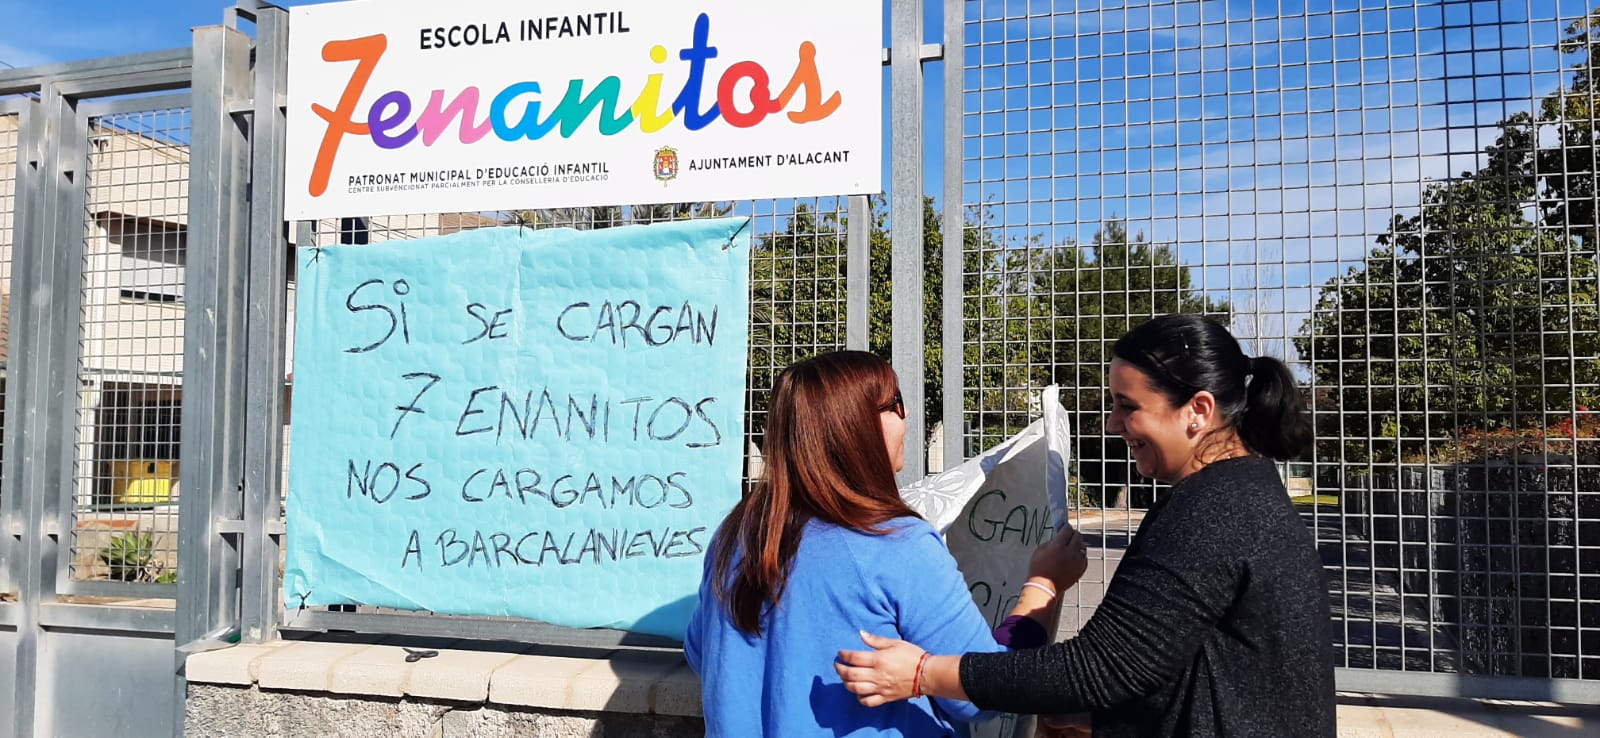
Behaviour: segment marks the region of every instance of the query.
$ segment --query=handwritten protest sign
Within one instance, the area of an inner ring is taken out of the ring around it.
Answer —
[[[573,627],[612,627],[681,638],[694,602],[702,558],[715,526],[739,498],[748,320],[749,236],[742,218],[589,231],[496,228],[419,241],[299,250],[296,353],[285,594],[290,605],[365,604],[459,614],[520,616]]]
[[[1043,417],[1017,435],[954,468],[926,478],[901,491],[905,501],[941,532],[967,583],[974,601],[992,627],[1000,625],[1017,603],[1033,552],[1067,522],[1067,467],[1071,435],[1059,402],[1057,388],[1051,385],[1042,392]],[[1032,734],[1032,719],[1010,714],[974,728],[973,735],[982,738],[998,738]]]

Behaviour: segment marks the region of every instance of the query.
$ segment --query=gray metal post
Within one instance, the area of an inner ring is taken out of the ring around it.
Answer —
[[[259,9],[254,19],[257,31],[254,107],[251,130],[253,144],[248,279],[249,297],[248,314],[244,465],[243,568],[240,614],[240,638],[248,643],[275,639],[278,619],[278,580],[283,420],[288,246],[284,216],[285,111],[281,99],[286,91],[287,11],[271,7]]]
[[[47,335],[41,313],[50,302],[49,285],[43,284],[42,268],[48,248],[44,240],[51,209],[42,194],[54,161],[47,160],[48,144],[42,104],[22,111],[16,162],[16,196],[22,206],[15,214],[13,237],[12,291],[8,375],[8,421],[4,428],[5,457],[11,460],[4,473],[4,495],[15,519],[15,537],[11,544],[9,564],[19,597],[15,665],[12,728],[17,737],[33,736],[37,711],[34,690],[38,682],[39,647],[38,640],[39,595],[46,582],[36,556],[43,536],[41,503],[47,498],[47,481],[39,476],[46,466],[32,463],[45,436],[45,405],[40,399],[47,388],[35,379],[46,364]]]
[[[48,596],[60,594],[68,576],[74,534],[79,433],[81,346],[85,280],[86,218],[89,181],[88,160],[88,120],[79,109],[78,101],[63,94],[48,103],[56,165],[52,184],[46,184],[46,195],[55,207],[49,219],[54,231],[44,242],[52,245],[45,280],[51,285],[52,297],[48,319],[53,362],[48,381],[52,391],[49,434],[54,442],[46,455],[55,481],[49,491],[44,522],[49,535],[39,560],[46,565],[45,576],[53,577]]]
[[[846,348],[853,350],[868,350],[870,333],[870,301],[869,288],[871,249],[871,207],[867,196],[852,196],[848,199],[846,273]]]
[[[926,436],[924,418],[924,310],[923,155],[922,0],[892,0],[891,9],[891,143],[891,214],[892,218],[891,259],[892,328],[891,360],[899,376],[906,412],[905,467],[897,479],[903,485],[926,475]]]
[[[964,250],[965,236],[963,180],[964,56],[964,0],[944,0],[944,32],[943,61],[944,65],[943,240],[942,340],[943,362],[943,438],[945,467],[950,468],[964,461],[964,294]]]
[[[16,531],[21,531],[22,517],[18,511],[17,480],[17,461],[0,470],[0,592],[11,592],[18,573],[17,568],[20,553]],[[9,409],[14,419],[11,423],[0,424],[0,443],[4,445],[0,458],[21,459],[21,445],[27,436],[21,432],[20,404],[14,401]],[[37,105],[31,98],[20,97],[0,102],[0,115],[13,115],[23,137],[29,129],[31,118]],[[14,184],[13,193],[27,198],[29,183],[34,175],[28,163],[24,138],[17,147],[17,163],[13,175]],[[25,303],[21,299],[9,301],[9,314],[3,318],[8,326],[20,326]],[[12,242],[22,244],[24,214],[18,213],[15,218]],[[17,357],[10,360],[9,380],[15,388],[17,379],[17,367],[22,363]],[[28,275],[19,268],[13,274],[13,284],[23,284]],[[13,357],[25,356],[17,351],[13,340],[11,351]],[[19,328],[10,328],[12,336],[18,335]]]
[[[61,503],[73,487],[74,439],[85,226],[87,136],[73,103],[50,83],[40,89],[40,104],[24,129],[18,157],[19,202],[27,204],[17,212],[13,284],[24,291],[13,300],[12,356],[20,360],[9,382],[16,406],[11,415],[18,435],[11,488],[6,491],[21,505],[22,532],[13,549],[19,556],[17,586],[22,605],[18,627],[16,715],[12,720],[18,736],[52,735],[52,715],[37,706],[53,703],[52,696],[40,692],[55,681],[43,672],[50,661],[41,658],[45,637],[40,618],[42,604],[56,600],[56,572],[62,535],[72,535],[61,528]]]
[[[238,625],[240,553],[236,540],[223,536],[219,520],[242,520],[245,307],[244,269],[248,243],[249,139],[238,115],[247,110],[250,77],[248,36],[228,27],[195,28],[189,219],[186,268],[186,306],[182,427],[178,598],[175,628],[178,694],[185,694],[183,659],[198,643],[223,637]],[[182,725],[183,703],[177,700],[178,725]]]

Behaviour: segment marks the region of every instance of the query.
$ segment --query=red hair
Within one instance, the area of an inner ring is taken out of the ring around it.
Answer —
[[[759,636],[762,610],[779,602],[806,523],[814,519],[877,535],[882,524],[897,517],[917,517],[900,497],[880,422],[881,409],[893,401],[899,384],[891,367],[875,354],[856,351],[824,353],[783,370],[774,385],[763,443],[764,474],[752,492],[737,504],[722,524],[712,548],[713,591],[740,631]]]

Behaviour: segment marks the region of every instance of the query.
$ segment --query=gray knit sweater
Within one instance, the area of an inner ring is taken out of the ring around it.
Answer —
[[[973,703],[984,709],[1043,714],[1093,711],[1095,736],[1335,736],[1333,667],[1327,585],[1311,532],[1297,515],[1271,461],[1256,456],[1216,462],[1179,483],[1151,509],[1129,547],[1098,610],[1076,638],[1041,649],[963,656],[960,682]]]

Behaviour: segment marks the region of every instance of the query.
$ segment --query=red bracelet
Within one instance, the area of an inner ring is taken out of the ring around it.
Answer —
[[[921,688],[921,682],[924,666],[930,654],[925,651],[920,657],[914,676],[912,694],[912,698],[919,698],[923,696]]]

